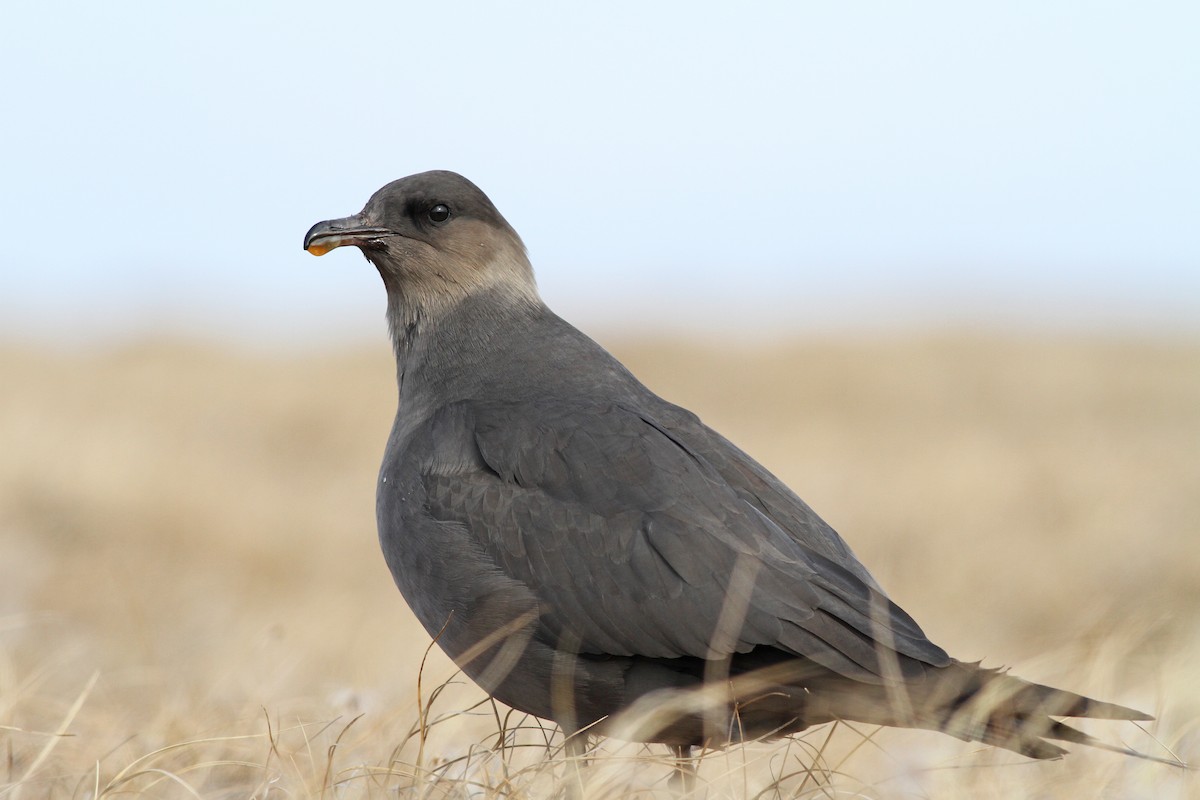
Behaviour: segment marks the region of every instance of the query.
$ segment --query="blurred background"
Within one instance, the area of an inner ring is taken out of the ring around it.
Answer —
[[[656,391],[694,410],[786,480],[843,534],[898,602],[953,654],[1157,713],[1156,741],[1134,728],[1095,731],[1164,756],[1162,745],[1198,757],[1200,628],[1200,53],[1194,45],[1200,12],[1193,3],[843,4],[357,4],[130,4],[28,4],[8,10],[1,58],[8,120],[0,129],[0,208],[10,232],[0,271],[0,742],[0,787],[32,797],[184,792],[233,797],[270,784],[304,797],[354,765],[411,763],[404,736],[417,716],[416,672],[428,638],[411,619],[377,552],[372,511],[375,473],[395,405],[382,287],[373,269],[350,248],[316,261],[300,250],[310,224],[354,212],[386,181],[431,168],[454,169],[478,183],[526,240],[546,302],[615,352]],[[886,732],[844,769],[864,796],[959,796],[978,773],[1003,797],[1046,786],[1053,795],[1190,796],[1200,788],[1180,773],[1107,754],[981,773],[941,767],[1018,762],[926,734]],[[436,750],[449,760],[485,737],[490,717],[455,719]],[[335,763],[312,757],[358,715]],[[454,670],[434,652],[426,681],[444,681]],[[461,709],[480,698],[465,685],[444,696]],[[768,750],[750,783],[777,766]]]
[[[729,335],[762,330],[946,322],[1195,330],[1200,294],[1200,151],[1200,59],[1193,44],[1200,13],[1193,3],[1099,4],[1031,3],[967,9],[956,3],[607,4],[587,9],[548,3],[366,3],[344,12],[316,3],[129,4],[28,4],[9,13],[10,39],[0,56],[10,120],[0,132],[5,155],[1,212],[12,232],[5,254],[2,325],[13,334],[69,338],[168,329],[258,341],[377,335],[380,297],[370,270],[352,259],[315,263],[300,250],[301,236],[314,221],[351,213],[388,180],[435,167],[462,172],[487,191],[528,243],[545,295],[563,314],[600,329],[699,327]]]

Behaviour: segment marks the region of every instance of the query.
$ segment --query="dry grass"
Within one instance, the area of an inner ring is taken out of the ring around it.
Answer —
[[[363,350],[302,357],[258,356],[181,343],[154,343],[86,354],[0,346],[0,797],[541,797],[581,780],[587,797],[669,796],[666,749],[609,742],[582,774],[563,756],[554,731],[488,703],[472,685],[451,679],[454,668],[435,650],[428,658],[418,703],[416,674],[428,641],[394,589],[375,544],[372,491],[394,403],[390,354],[383,342]],[[911,336],[898,341],[811,341],[726,350],[683,341],[617,345],[618,354],[659,392],[690,407],[774,469],[844,533],[889,591],[951,653],[1158,714],[1145,733],[1131,724],[1097,723],[1087,730],[1147,751],[1200,761],[1200,346],[1193,342],[1051,341]],[[1200,780],[1181,770],[1081,748],[1062,762],[1036,763],[927,732],[822,727],[791,741],[704,754],[700,774],[712,797],[1200,797]]]

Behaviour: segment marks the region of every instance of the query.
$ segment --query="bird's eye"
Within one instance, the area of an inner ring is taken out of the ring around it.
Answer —
[[[428,218],[435,223],[441,223],[449,219],[451,212],[447,205],[439,203],[431,207],[428,212]]]

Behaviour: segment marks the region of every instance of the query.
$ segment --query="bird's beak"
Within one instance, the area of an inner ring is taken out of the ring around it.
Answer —
[[[304,239],[304,249],[316,256],[321,256],[335,248],[347,245],[360,245],[377,240],[391,234],[388,229],[366,225],[359,214],[344,218],[319,222],[308,231]]]

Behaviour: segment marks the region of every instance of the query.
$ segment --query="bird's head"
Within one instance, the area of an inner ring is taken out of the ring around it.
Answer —
[[[355,245],[378,269],[393,300],[423,314],[435,313],[482,288],[496,288],[510,296],[536,300],[537,295],[533,275],[522,241],[485,194],[466,178],[449,171],[430,171],[393,181],[376,192],[358,215],[316,223],[304,237],[304,250],[319,256],[344,245]]]

